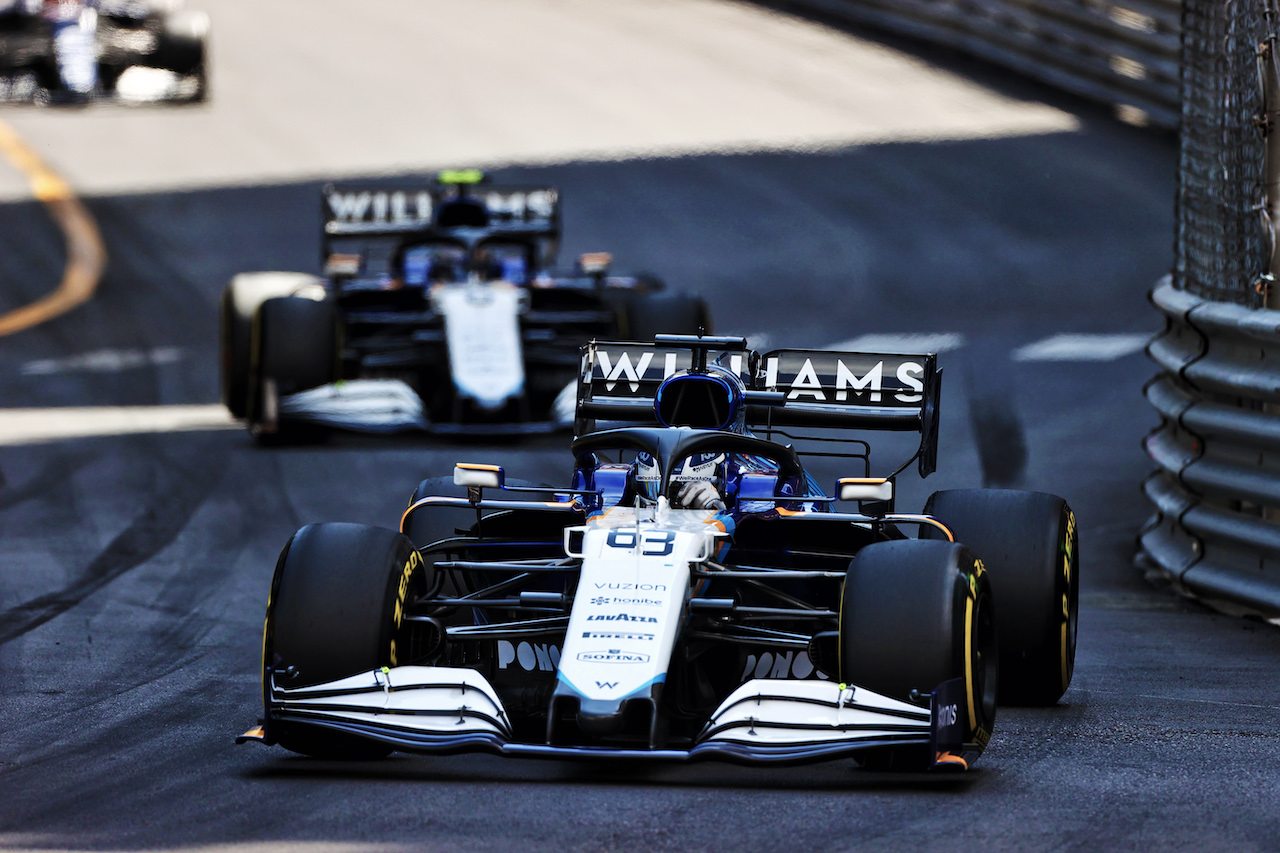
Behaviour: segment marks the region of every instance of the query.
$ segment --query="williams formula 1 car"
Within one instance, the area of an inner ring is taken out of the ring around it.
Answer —
[[[665,328],[692,334],[711,329],[708,307],[694,295],[666,293],[656,277],[610,275],[608,254],[583,255],[572,274],[552,271],[560,240],[560,201],[555,188],[488,186],[474,169],[443,173],[437,186],[325,188],[322,248],[325,277],[275,271],[237,275],[224,290],[221,306],[222,400],[261,439],[283,439],[332,427],[372,431],[422,429],[436,433],[519,434],[567,429],[572,422],[580,346],[591,338],[649,337]]]
[[[206,13],[181,9],[181,0],[0,0],[0,102],[83,103],[103,98],[129,102],[204,102],[208,93],[207,42],[210,22]]]
[[[371,758],[396,750],[426,753],[486,751],[513,756],[791,762],[847,757],[875,769],[968,769],[989,742],[998,701],[1034,705],[1055,704],[1070,684],[1076,644],[1078,553],[1074,515],[1062,499],[1047,494],[992,490],[942,491],[931,496],[923,514],[900,513],[894,506],[895,477],[914,460],[923,476],[935,468],[940,374],[933,356],[781,350],[758,355],[741,339],[658,335],[655,343],[592,343],[584,349],[577,394],[572,486],[563,489],[514,483],[494,465],[457,464],[452,495],[438,479],[421,483],[395,531],[350,524],[317,524],[298,530],[279,557],[267,606],[262,667],[265,719],[242,737],[318,757]],[[912,458],[886,477],[870,477],[869,445],[852,430],[920,433]],[[812,456],[854,469],[826,495],[805,467]]]

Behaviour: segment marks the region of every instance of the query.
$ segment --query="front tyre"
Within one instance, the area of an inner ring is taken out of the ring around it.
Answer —
[[[264,443],[284,443],[313,440],[327,436],[324,428],[283,418],[278,409],[281,397],[329,384],[339,379],[340,339],[340,323],[337,309],[332,301],[293,297],[279,297],[265,300],[258,309],[254,320],[252,353],[249,380],[249,404],[248,417],[252,429]]]
[[[288,272],[254,272],[235,275],[225,287],[220,302],[220,364],[221,398],[235,419],[246,418],[249,405],[253,329],[255,314],[264,301],[271,298],[324,290],[322,280],[310,274]]]
[[[964,679],[968,725],[964,741],[986,746],[995,722],[999,663],[991,589],[983,564],[968,548],[951,543],[905,540],[871,544],[858,552],[849,565],[840,605],[840,680],[909,703],[913,694],[928,694],[945,680]],[[914,745],[870,750],[857,758],[868,769],[926,769],[933,759],[926,748]]]
[[[264,691],[273,683],[282,688],[313,686],[376,669],[411,662],[415,652],[414,625],[403,620],[404,607],[426,591],[423,561],[409,539],[394,531],[357,524],[331,523],[306,526],[294,535],[281,553],[273,579],[264,628],[263,661]],[[372,758],[385,756],[391,749],[385,745],[285,721],[270,723],[270,736],[288,750],[324,758]]]
[[[1077,635],[1079,577],[1077,529],[1074,514],[1062,498],[1045,493],[987,489],[940,491],[931,496],[924,510],[950,528],[956,539],[974,550],[985,562],[1000,606],[1001,704],[1046,707],[1055,704],[1069,687],[1073,673]],[[926,527],[926,535],[941,535]]]

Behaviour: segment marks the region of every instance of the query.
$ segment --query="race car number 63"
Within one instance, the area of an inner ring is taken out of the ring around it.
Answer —
[[[644,546],[639,553],[649,556],[665,556],[672,553],[676,534],[670,531],[655,532],[651,533],[646,533],[643,539]],[[636,530],[612,529],[606,541],[609,547],[631,550],[636,547],[638,538]]]

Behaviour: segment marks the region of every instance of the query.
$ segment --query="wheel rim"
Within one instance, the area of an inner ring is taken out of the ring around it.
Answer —
[[[978,719],[970,722],[975,729],[985,729],[989,735],[996,712],[998,685],[998,649],[994,615],[990,597],[984,589],[975,602],[973,654],[972,666],[974,675],[974,694],[978,704]]]
[[[1077,640],[1079,582],[1078,549],[1078,538],[1076,520],[1073,512],[1068,508],[1065,512],[1065,519],[1062,552],[1063,566],[1062,577],[1064,584],[1062,595],[1064,614],[1061,643],[1061,685],[1063,693],[1068,688],[1073,674]]]

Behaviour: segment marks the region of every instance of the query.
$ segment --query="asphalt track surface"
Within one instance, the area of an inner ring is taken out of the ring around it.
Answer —
[[[1151,333],[1157,324],[1144,292],[1169,264],[1175,145],[1170,138],[1115,123],[1102,111],[953,58],[902,45],[914,65],[944,68],[946,78],[920,83],[946,105],[950,86],[988,93],[1030,120],[1018,131],[854,135],[838,122],[866,105],[835,102],[848,80],[821,67],[844,48],[888,55],[859,34],[836,33],[727,4],[658,3],[667,20],[703,16],[718,27],[644,31],[637,4],[613,3],[595,24],[667,49],[724,66],[745,43],[777,48],[751,64],[784,81],[814,75],[824,85],[786,99],[833,123],[824,131],[796,108],[796,142],[708,124],[683,152],[678,135],[644,143],[663,157],[639,158],[624,151],[631,124],[598,124],[596,86],[621,87],[614,103],[664,114],[621,81],[537,75],[548,109],[600,132],[581,150],[544,145],[522,162],[517,134],[479,159],[502,164],[496,179],[556,183],[566,195],[566,256],[607,247],[623,268],[648,267],[711,301],[720,331],[767,336],[769,346],[820,346],[873,333],[947,334],[964,344],[940,356],[946,371],[940,471],[926,483],[902,483],[902,506],[919,505],[930,490],[1000,480],[1064,495],[1080,517],[1083,590],[1075,684],[1056,709],[1001,709],[992,745],[973,773],[943,777],[861,773],[846,761],[783,769],[516,761],[477,755],[329,764],[231,741],[257,719],[260,624],[274,556],[294,528],[318,520],[351,520],[392,526],[418,478],[447,473],[455,460],[501,462],[514,477],[561,482],[569,470],[562,438],[493,445],[350,437],[323,446],[263,451],[237,430],[110,436],[0,447],[0,849],[628,850],[1177,849],[1263,850],[1280,848],[1280,685],[1276,628],[1210,613],[1146,582],[1132,564],[1134,536],[1148,512],[1137,486],[1149,468],[1138,442],[1156,420],[1139,395],[1153,368],[1139,353],[1098,361],[1014,361],[1017,349],[1060,333]],[[294,129],[342,119],[343,109],[316,118],[316,91],[254,111],[246,64],[269,45],[310,57],[341,105],[361,103],[339,72],[366,67],[327,43],[281,27],[267,39],[237,4],[209,4],[220,39],[214,106],[197,110],[0,113],[82,190],[111,258],[94,300],[68,315],[0,342],[0,404],[19,408],[207,404],[216,401],[215,303],[226,277],[242,269],[314,269],[317,255],[316,202],[323,170],[414,179],[457,154],[441,142],[411,164],[407,147],[378,162],[376,134],[365,133],[345,164],[322,146],[237,161],[212,131],[198,157],[156,152],[153,190],[144,158],[93,166],[139,122],[160,138],[193,122],[246,138],[245,149],[295,146]],[[0,211],[0,311],[32,301],[58,281],[65,255],[57,229],[12,175]],[[530,3],[569,45],[600,5]],[[347,15],[353,45],[385,44],[392,58],[411,49],[416,31],[370,30]],[[915,115],[918,101],[902,100],[884,110]],[[499,99],[510,81],[479,83]],[[547,36],[530,28],[504,38]]]

